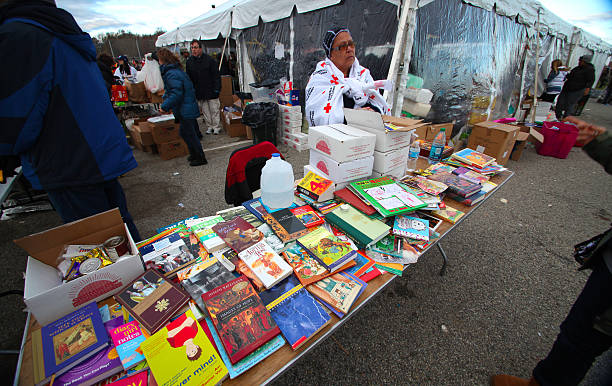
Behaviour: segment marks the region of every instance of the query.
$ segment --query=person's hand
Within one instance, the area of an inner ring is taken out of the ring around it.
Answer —
[[[160,107],[159,112],[162,114],[167,114],[168,112],[164,110],[161,108]]]
[[[569,122],[575,124],[579,131],[578,136],[576,140],[577,143],[584,145],[588,144],[592,139],[605,132],[606,132],[606,129],[602,127],[590,124],[584,121],[572,116],[564,118],[564,122]]]
[[[359,108],[361,109],[369,111],[375,111],[370,107],[361,107],[363,108]]]

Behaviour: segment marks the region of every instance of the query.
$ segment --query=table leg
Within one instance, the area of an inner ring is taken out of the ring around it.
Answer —
[[[439,241],[436,245],[440,252],[443,258],[443,264],[441,269],[440,270],[439,275],[442,276],[445,274],[448,261],[447,255],[446,254],[442,247],[440,242]]]

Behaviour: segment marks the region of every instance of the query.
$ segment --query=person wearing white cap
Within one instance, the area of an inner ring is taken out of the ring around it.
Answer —
[[[574,115],[577,104],[581,97],[588,95],[595,79],[595,70],[593,65],[591,64],[592,56],[588,55],[584,55],[579,58],[578,64],[580,64],[572,70],[567,77],[562,90],[557,100],[555,111],[557,119],[560,120],[568,116]]]

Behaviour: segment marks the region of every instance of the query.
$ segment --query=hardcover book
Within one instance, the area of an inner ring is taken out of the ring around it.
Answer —
[[[229,221],[233,219],[238,216],[244,219],[254,227],[259,227],[264,222],[260,220],[244,206],[238,206],[219,211],[215,214],[222,217],[224,221]]]
[[[358,195],[368,202],[384,217],[389,217],[413,211],[426,206],[427,205],[415,196],[404,189],[389,176],[385,176],[379,178],[361,181],[353,182],[349,184],[350,188]]]
[[[380,220],[372,219],[365,215],[348,204],[344,204],[334,210],[326,216],[326,221],[339,229],[354,241],[358,248],[363,249],[379,240],[389,233],[391,228],[386,224]]]
[[[465,163],[469,165],[473,165],[477,167],[482,168],[489,165],[494,162],[495,162],[495,158],[469,148],[465,148],[461,150],[452,154],[451,157]]]
[[[348,262],[354,259],[357,252],[321,226],[308,234],[298,239],[297,243],[309,253],[322,265],[331,272],[336,271]]]
[[[473,183],[481,184],[489,180],[489,177],[464,167],[459,167],[453,171],[453,175],[454,174]]]
[[[366,202],[360,198],[348,188],[344,188],[334,192],[334,196],[345,203],[349,204],[365,214],[369,216],[377,213],[376,209]]]
[[[196,235],[209,253],[214,252],[225,247],[225,242],[213,231],[212,227],[217,224],[224,221],[223,217],[217,215],[208,217],[191,220],[186,222],[186,226]]]
[[[284,280],[274,287],[261,293],[260,297],[289,344],[294,350],[297,349],[323,328],[332,320],[324,309],[299,282],[296,277],[292,275]]]
[[[311,198],[316,201],[324,201],[332,198],[333,188],[332,190],[333,181],[326,179],[319,175],[311,171],[309,171],[299,183],[296,188],[297,191]]]
[[[263,283],[255,274],[249,267],[246,263],[239,258],[237,253],[231,248],[228,248],[219,252],[223,254],[222,255],[235,265],[236,272],[245,276],[249,279],[257,291],[262,291],[266,289]]]
[[[109,333],[115,346],[124,369],[129,369],[141,363],[145,358],[140,347],[141,343],[145,341],[146,337],[142,332],[137,321],[132,321],[116,328]]]
[[[462,197],[468,197],[473,194],[477,193],[481,189],[481,185],[470,182],[451,173],[444,172],[440,172],[432,175],[427,178],[434,180],[442,182],[449,186],[448,190]]]
[[[396,216],[393,228],[393,233],[400,236],[407,237],[412,239],[428,241],[429,239],[429,221],[425,219],[415,217],[407,216]]]
[[[225,242],[230,247],[238,253],[264,239],[264,236],[261,231],[255,228],[241,217],[237,217],[232,220],[215,224],[212,228]]]
[[[239,258],[244,261],[254,274],[259,278],[266,288],[271,288],[285,278],[293,273],[292,268],[268,245],[264,240],[238,253]]]
[[[305,288],[312,294],[323,301],[337,311],[346,314],[354,303],[367,284],[350,274],[342,272],[325,278]]]
[[[53,375],[58,376],[62,374],[109,346],[109,338],[104,327],[100,313],[95,302],[93,302],[49,324],[32,332],[33,377],[36,385],[41,385],[49,381]]]
[[[446,208],[439,210],[430,212],[434,216],[450,223],[455,224],[465,213],[456,209],[455,209],[448,205],[446,205]]]
[[[308,228],[294,215],[290,209],[284,208],[271,213],[265,214],[264,218],[266,222],[283,243],[286,243],[295,240],[308,232]]]
[[[202,300],[201,295],[215,288],[236,278],[237,277],[228,270],[214,257],[213,257],[202,263],[199,267],[198,271],[181,281],[181,284],[201,310],[205,310],[205,306]]]
[[[306,286],[332,274],[306,251],[300,246],[295,243],[283,252],[283,257],[292,267],[297,278],[303,286]]]
[[[185,243],[178,229],[175,228],[173,232],[155,241],[140,247],[139,251],[147,268],[152,268],[169,277],[175,276],[178,271],[194,263],[197,256],[193,255]]]
[[[323,224],[324,220],[316,213],[312,207],[308,205],[304,205],[296,208],[291,209],[291,211],[305,227],[310,228]]]
[[[446,198],[447,197],[469,207],[470,207],[485,199],[486,193],[486,192],[482,191],[482,190],[466,198],[457,195],[452,193],[447,194]]]
[[[232,364],[234,364],[279,334],[280,330],[265,307],[249,281],[244,275],[236,279],[202,295],[206,307],[224,348],[229,357]]]
[[[141,346],[147,361],[159,386],[184,385],[219,385],[223,379],[227,377],[228,371],[216,350],[191,312],[187,311],[146,340]]]
[[[122,289],[118,294],[114,295],[115,300],[121,304],[141,325],[149,334],[155,333],[175,314],[186,305],[190,298],[178,285],[168,280],[154,270],[147,270],[139,277]]]

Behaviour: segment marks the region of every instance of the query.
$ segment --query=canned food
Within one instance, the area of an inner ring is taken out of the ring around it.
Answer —
[[[101,259],[96,257],[92,257],[85,260],[80,264],[79,268],[79,272],[84,275],[91,273],[95,271],[100,268],[102,264],[102,260]]]
[[[118,260],[122,256],[129,252],[126,239],[124,236],[114,236],[105,241],[103,245],[107,253],[110,260],[114,262]]]

